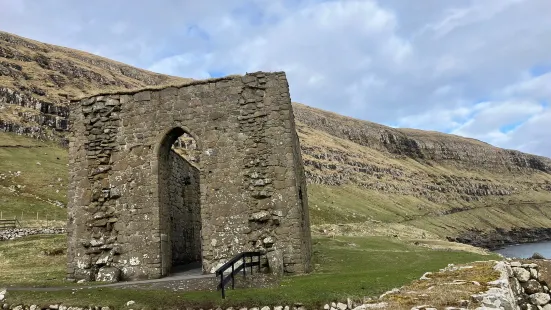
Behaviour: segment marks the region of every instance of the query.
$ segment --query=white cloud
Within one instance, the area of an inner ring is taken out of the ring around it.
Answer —
[[[151,66],[147,68],[147,70],[175,76],[178,76],[183,69],[195,78],[204,79],[211,77],[203,64],[209,62],[210,55],[205,55],[199,56],[192,54],[181,54],[165,58],[155,63]]]
[[[448,0],[405,1],[401,0],[254,0],[232,1],[221,0],[145,2],[136,7],[131,0],[84,2],[61,0],[55,3],[0,0],[0,28],[39,40],[87,50],[134,65],[169,74],[197,78],[207,77],[210,72],[241,73],[262,70],[283,70],[287,72],[293,100],[339,113],[386,124],[459,133],[505,147],[551,156],[551,146],[542,132],[550,128],[550,109],[542,108],[541,101],[551,102],[551,72],[534,78],[529,73],[534,66],[551,63],[551,19],[547,17],[551,9],[551,0],[490,0],[480,1]]]
[[[531,101],[509,101],[505,102],[493,102],[483,103],[477,112],[466,122],[453,131],[454,134],[478,138],[498,144],[502,143],[508,139],[507,132],[503,132],[502,127],[506,127],[513,124],[521,124],[540,113],[544,112],[544,109],[540,103]]]

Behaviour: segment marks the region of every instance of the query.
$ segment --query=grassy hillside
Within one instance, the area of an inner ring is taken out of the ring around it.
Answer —
[[[356,224],[360,232],[365,226],[377,226],[380,222],[412,227],[440,237],[456,235],[473,228],[491,231],[496,228],[529,227],[551,227],[551,159],[499,148],[477,140],[435,132],[393,128],[294,103],[294,110],[308,182],[309,198],[313,225]],[[180,83],[190,79],[163,75],[133,67],[85,52],[44,43],[0,32],[0,130],[60,141],[67,133],[68,99],[97,92]],[[65,150],[49,143],[2,133],[0,137],[0,211],[3,217],[22,216],[24,220],[38,213],[39,219],[64,218],[64,210],[56,205],[65,204],[67,155]]]
[[[483,146],[485,151],[492,150],[498,155],[478,165],[470,159],[456,160],[415,156],[404,156],[393,152],[373,138],[374,142],[367,138],[362,141],[341,137],[338,133],[317,129],[312,124],[306,125],[303,120],[309,123],[312,113],[305,113],[304,109],[321,114],[326,119],[336,118],[340,120],[341,116],[296,104],[297,126],[309,184],[308,191],[312,224],[326,224],[374,222],[398,223],[419,228],[441,236],[454,236],[468,229],[492,230],[496,228],[509,229],[515,227],[551,227],[551,173],[526,166],[505,164],[507,151],[493,147],[471,139],[457,138],[439,133],[416,133],[415,138],[423,137],[425,143],[435,139],[444,143],[463,143],[462,148],[456,154],[472,148],[476,153],[476,147]],[[351,132],[358,130],[375,131],[372,126],[382,126],[372,123],[346,119],[341,122]],[[543,163],[551,162],[548,158],[542,158]],[[433,152],[427,148],[423,152]]]
[[[324,224],[354,224],[351,228],[368,235],[379,235],[392,230],[390,225],[384,230],[379,230],[381,224],[403,224],[399,230],[406,231],[405,227],[415,227],[435,238],[454,235],[466,229],[473,228],[551,227],[551,206],[550,195],[544,191],[530,190],[531,183],[527,183],[517,193],[505,196],[489,196],[468,202],[460,199],[450,199],[444,202],[436,202],[422,195],[412,195],[415,182],[411,180],[396,180],[384,175],[379,178],[370,174],[362,178],[367,179],[376,178],[381,186],[394,185],[396,190],[367,188],[359,185],[361,175],[346,184],[332,185],[309,182],[308,188],[311,222],[315,227]],[[67,150],[55,144],[9,133],[0,133],[0,208],[3,218],[23,217],[23,221],[35,220],[38,212],[39,220],[64,220],[66,216],[67,162]],[[436,178],[443,179],[447,176],[464,177],[468,179],[487,178],[496,186],[523,186],[518,175],[501,175],[482,171],[477,174],[443,166],[426,166],[410,159],[401,160],[388,158],[381,152],[365,148],[354,147],[353,143],[343,140],[331,141],[331,146],[323,144],[328,142],[316,136],[317,146],[322,149],[330,150],[339,142],[347,151],[348,156],[385,167],[392,167],[398,171],[416,176],[418,182],[429,184]],[[530,182],[546,183],[551,177],[544,173],[534,173]],[[320,173],[314,165],[305,165],[311,181]],[[312,136],[299,135],[305,148],[313,145]],[[321,171],[325,178],[333,173],[344,175],[344,171]],[[305,161],[314,159],[310,153],[303,153]],[[365,230],[365,225],[377,229]]]
[[[189,79],[160,74],[137,68],[86,52],[40,42],[0,31],[0,87],[9,88],[30,94],[36,99],[51,103],[64,102],[68,99],[103,91],[120,89],[137,88],[149,85],[159,85],[185,81]]]
[[[36,220],[37,216],[39,220],[65,220],[66,216],[67,172],[68,159],[66,150],[51,142],[46,142],[13,134],[0,132],[0,211],[3,218],[12,218],[16,217],[25,221]]]

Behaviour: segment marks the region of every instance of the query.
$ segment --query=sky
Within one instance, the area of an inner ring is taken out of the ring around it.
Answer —
[[[348,116],[392,126],[432,130],[474,138],[501,147],[551,157],[551,1],[547,0],[299,0],[163,0],[151,1],[129,0],[106,1],[42,0],[0,0],[0,30],[48,43],[79,49],[156,72],[197,79],[260,71],[285,71],[289,81],[292,100]]]

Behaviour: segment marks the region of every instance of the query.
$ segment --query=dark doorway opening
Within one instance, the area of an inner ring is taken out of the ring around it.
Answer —
[[[190,134],[183,129],[178,127],[171,130],[162,141],[159,153],[159,195],[161,234],[161,259],[164,276],[180,269],[184,265],[201,263],[201,219],[199,154],[196,141]]]

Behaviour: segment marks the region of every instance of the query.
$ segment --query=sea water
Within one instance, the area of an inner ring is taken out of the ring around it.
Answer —
[[[501,249],[494,251],[506,257],[515,258],[529,258],[536,252],[548,259],[551,259],[551,241],[543,241],[545,242],[530,243],[520,244],[507,246]]]

